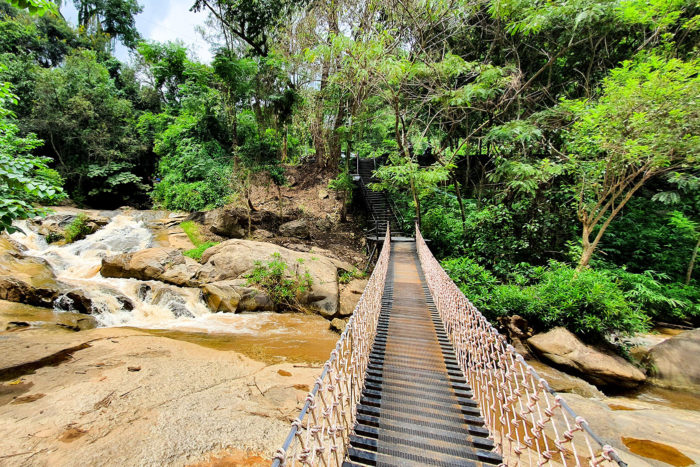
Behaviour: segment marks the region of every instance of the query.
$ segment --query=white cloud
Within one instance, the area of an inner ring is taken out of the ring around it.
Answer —
[[[205,63],[210,63],[213,57],[208,44],[195,29],[198,26],[203,26],[207,18],[207,12],[196,13],[189,11],[194,1],[190,0],[140,0],[139,2],[143,7],[143,12],[135,17],[137,29],[145,39],[163,42],[181,40],[199,60]],[[72,2],[68,0],[62,7],[62,12],[67,21],[73,25],[77,24],[77,13]],[[121,61],[129,61],[129,50],[121,44],[117,44],[115,54]]]
[[[188,10],[193,5],[193,0],[171,0],[164,2],[148,2],[144,7],[144,12],[136,18],[138,27],[143,36],[149,39],[161,42],[181,40],[193,52],[200,61],[210,63],[213,57],[209,46],[195,29],[198,26],[203,26],[208,14],[204,12],[195,13]]]

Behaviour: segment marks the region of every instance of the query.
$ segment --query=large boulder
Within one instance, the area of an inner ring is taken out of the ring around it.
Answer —
[[[156,280],[180,286],[196,286],[200,283],[194,279],[200,268],[200,264],[196,261],[183,255],[180,250],[173,248],[150,248],[132,253],[125,253],[103,258],[100,272],[103,277],[126,278],[132,278],[142,280]]]
[[[697,357],[700,353],[700,328],[683,332],[653,347],[649,353],[649,358],[652,364],[655,384],[675,388],[681,388],[700,392],[700,362]]]
[[[268,243],[236,239],[223,242],[206,250],[202,257],[202,266],[196,276],[196,281],[202,284],[235,279],[243,279],[247,272],[252,271],[258,261],[264,263],[273,259],[273,255],[278,254],[280,259],[287,264],[289,273],[297,272],[301,274],[308,272],[312,280],[311,290],[302,300],[313,310],[327,318],[333,318],[338,311],[338,305],[339,295],[337,277],[337,268],[332,260],[323,256],[307,253],[293,251],[283,247]]]
[[[50,307],[59,294],[59,285],[56,280],[55,274],[49,264],[44,259],[28,256],[24,256],[6,236],[0,236],[0,299],[44,307]]]
[[[634,388],[646,380],[644,373],[619,356],[598,350],[584,344],[573,334],[564,328],[558,327],[546,333],[537,334],[526,341],[541,356],[563,369],[573,372],[588,381],[596,385],[614,388]]]
[[[347,317],[353,314],[355,308],[367,284],[368,280],[354,279],[343,287],[340,293],[340,303],[339,316],[343,317]]]
[[[220,208],[207,212],[204,218],[204,222],[208,225],[211,232],[217,235],[228,238],[242,238],[246,236],[247,217],[247,213],[244,209],[238,208]]]
[[[236,285],[231,281],[221,281],[203,285],[201,289],[208,306],[213,312],[228,312],[235,313],[241,300],[241,296],[236,289]]]
[[[64,238],[65,230],[77,217],[81,213],[86,216],[85,226],[90,233],[93,233],[106,225],[110,222],[109,218],[88,212],[77,212],[59,213],[43,217],[38,217],[31,220],[29,224],[36,232],[45,237],[50,241]]]
[[[297,219],[280,225],[279,230],[280,235],[286,237],[307,238],[310,236],[310,232],[308,224],[305,219]]]

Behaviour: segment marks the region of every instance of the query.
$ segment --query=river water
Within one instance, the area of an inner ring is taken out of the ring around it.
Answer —
[[[162,336],[195,342],[206,346],[241,351],[268,360],[277,357],[299,361],[326,361],[338,335],[328,330],[328,321],[316,315],[286,314],[267,312],[237,314],[223,313],[212,313],[203,300],[199,289],[173,286],[156,281],[144,281],[133,279],[103,278],[100,273],[101,261],[106,256],[136,251],[161,245],[163,233],[153,222],[160,217],[165,217],[168,213],[148,211],[117,211],[105,213],[111,219],[107,225],[86,238],[67,245],[48,244],[43,236],[33,231],[27,222],[21,221],[16,224],[24,232],[16,232],[11,235],[13,239],[27,248],[26,255],[43,258],[50,264],[58,280],[84,293],[99,312],[92,314],[100,327],[120,326],[147,329]],[[64,297],[53,313],[71,312],[71,301]],[[126,310],[119,296],[128,298],[134,305],[133,310]]]

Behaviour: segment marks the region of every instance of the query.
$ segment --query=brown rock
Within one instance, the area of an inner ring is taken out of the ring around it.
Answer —
[[[343,287],[340,293],[340,305],[339,316],[344,317],[352,315],[357,304],[366,286],[368,281],[363,279],[353,279],[348,284]]]
[[[212,233],[228,238],[242,238],[246,235],[247,217],[248,213],[243,208],[219,208],[206,213],[204,222],[208,225]]]
[[[130,372],[137,372],[141,370],[141,367],[139,366],[128,366],[127,369]]]
[[[292,373],[288,371],[280,369],[277,373],[281,376],[288,377],[292,376]]]
[[[241,300],[241,296],[236,289],[235,281],[221,281],[203,285],[201,289],[208,306],[213,312],[228,312],[235,313]]]
[[[634,388],[646,380],[644,373],[626,361],[622,357],[598,350],[584,344],[574,335],[564,328],[560,327],[551,330],[546,333],[538,334],[528,339],[528,343],[538,354],[562,368],[579,374],[582,378],[596,385],[623,388]]]
[[[304,219],[298,219],[282,224],[279,228],[279,232],[281,236],[289,237],[304,238],[309,238],[310,234],[309,227],[307,223]]]
[[[1,236],[0,241],[0,299],[39,306],[50,307],[59,293],[59,286],[53,271],[48,263],[42,259],[24,255],[16,249],[7,237]]]
[[[194,260],[185,256],[176,248],[151,248],[132,253],[120,254],[102,259],[101,275],[105,277],[132,278],[143,280],[157,280],[180,286],[197,286],[198,282],[194,278],[201,266]]]
[[[689,331],[685,331],[655,346],[649,351],[649,358],[652,363],[655,384],[675,388],[684,388],[693,391],[700,391],[700,362],[697,357],[700,353],[700,328]]]
[[[206,250],[202,257],[202,265],[194,280],[202,284],[239,278],[238,287],[248,287],[243,277],[255,267],[256,262],[266,263],[273,259],[273,254],[279,254],[279,258],[288,265],[288,274],[298,273],[303,274],[308,271],[312,279],[312,285],[310,293],[303,297],[305,303],[310,309],[327,318],[331,318],[337,314],[339,295],[337,277],[337,269],[332,260],[318,254],[297,252],[273,244],[237,239],[223,242]],[[244,305],[239,304],[239,311],[255,311],[244,309],[254,304],[258,310],[262,307],[267,308],[267,303],[260,298],[261,291],[253,289],[238,292]],[[255,303],[246,300],[254,293]]]
[[[330,329],[339,333],[342,333],[345,329],[347,325],[347,321],[339,318],[335,318],[331,321],[330,325]]]
[[[544,363],[537,361],[530,361],[529,363],[537,372],[537,373],[547,381],[551,388],[558,392],[565,393],[571,393],[580,395],[584,397],[593,397],[602,398],[606,396],[593,385],[577,377],[563,372],[549,366]]]

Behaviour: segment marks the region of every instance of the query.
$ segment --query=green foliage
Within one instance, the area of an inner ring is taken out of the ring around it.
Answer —
[[[459,257],[452,259],[446,260],[441,263],[443,268],[461,290],[474,304],[478,309],[488,310],[488,303],[491,291],[495,288],[498,282],[496,278],[487,270],[468,257]]]
[[[218,244],[218,242],[208,241],[199,244],[193,249],[188,250],[183,252],[183,255],[187,256],[196,260],[200,261],[204,252],[209,248],[214,246]]]
[[[56,5],[57,4],[50,0],[8,0],[10,4],[11,4],[21,9],[26,9],[32,14],[39,15],[43,15],[47,12],[50,12],[54,14],[58,14],[58,9]]]
[[[353,271],[341,271],[338,277],[338,282],[341,284],[347,284],[354,279],[361,279],[365,277],[364,273],[356,269],[351,270]]]
[[[33,156],[31,152],[43,143],[32,134],[25,137],[19,136],[19,129],[13,119],[13,115],[6,107],[8,103],[15,100],[8,83],[0,84],[0,232],[7,231],[11,232],[15,230],[12,226],[13,220],[33,217],[44,213],[43,209],[35,207],[34,203],[54,204],[65,197],[61,188],[61,179],[48,166],[49,158]]]
[[[277,28],[283,23],[296,7],[304,5],[307,0],[214,0],[209,3],[203,0],[195,0],[193,7],[194,12],[213,8],[216,13],[223,21],[223,26],[246,45],[251,47],[255,54],[263,57],[268,55],[269,49],[268,38],[275,34]]]
[[[84,32],[92,34],[103,34],[110,38],[119,38],[124,45],[130,48],[134,48],[141,37],[136,28],[134,16],[144,11],[136,0],[72,0],[78,13],[78,21]]]
[[[646,313],[655,320],[667,322],[683,322],[694,325],[700,322],[700,288],[677,283],[669,284],[661,281],[669,280],[667,276],[649,271],[639,274],[631,273],[621,269],[615,269],[610,271],[630,305]]]
[[[516,314],[523,316],[537,329],[544,331],[553,327],[562,326],[583,337],[597,339],[602,338],[611,333],[632,333],[648,329],[649,318],[626,294],[611,275],[604,271],[585,270],[578,272],[563,263],[551,262],[548,269],[541,268],[527,272],[531,278],[521,277],[520,282],[535,281],[532,285],[524,286],[513,284],[500,285],[493,274],[469,258],[463,257],[443,261],[442,266],[473,304],[491,319]]]
[[[274,253],[271,260],[265,263],[259,261],[255,263],[255,267],[246,277],[249,285],[254,285],[261,288],[267,293],[271,300],[279,310],[285,310],[304,311],[302,302],[304,295],[310,291],[314,281],[308,271],[300,272],[301,261],[290,268],[279,253]]]
[[[601,257],[606,260],[599,265],[604,268],[611,263],[620,265],[624,264],[631,273],[642,273],[650,268],[670,280],[682,281],[695,244],[697,240],[691,228],[692,224],[682,221],[680,224],[672,219],[682,220],[677,214],[672,214],[666,205],[641,196],[630,201],[618,220],[612,223],[601,244]],[[686,203],[684,207],[692,213],[692,204]],[[689,220],[688,215],[682,214],[683,218]]]
[[[85,237],[93,232],[92,228],[87,224],[89,219],[84,213],[79,213],[76,217],[65,229],[64,236],[66,243],[72,243]]]
[[[49,144],[43,146],[57,163],[56,169],[65,179],[72,198],[90,202],[101,202],[115,207],[130,199],[137,203],[145,190],[142,177],[134,173],[139,148],[134,137],[132,122],[134,109],[130,101],[120,98],[115,83],[106,67],[98,61],[96,53],[84,50],[75,52],[67,57],[65,65],[59,68],[47,69],[38,71],[31,118],[28,126]]]
[[[188,211],[195,211],[209,209],[225,204],[232,193],[232,189],[230,185],[231,169],[230,161],[223,148],[215,142],[211,141],[202,144],[191,138],[186,138],[172,142],[171,151],[166,152],[165,146],[156,146],[156,150],[162,155],[159,165],[159,171],[162,175],[162,179],[154,187],[151,195],[154,201],[168,209]],[[172,137],[177,138],[174,124],[164,134],[165,138]]]

